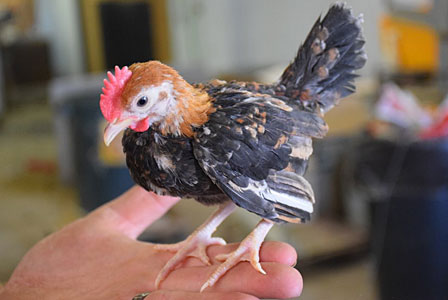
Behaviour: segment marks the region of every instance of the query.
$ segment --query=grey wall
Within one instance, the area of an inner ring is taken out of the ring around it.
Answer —
[[[325,13],[332,1],[326,0],[168,0],[172,47],[173,51],[173,64],[188,69],[197,69],[212,75],[227,72],[234,72],[262,67],[274,64],[286,65],[293,57],[317,17]],[[63,75],[81,73],[84,69],[83,48],[80,21],[78,14],[77,0],[36,0],[36,32],[49,40],[52,54],[53,64],[56,74]],[[353,0],[349,2],[356,14],[364,13],[364,30],[367,42],[368,63],[362,72],[366,74],[374,74],[381,59],[378,43],[377,21],[384,8],[380,0]]]
[[[83,50],[80,20],[78,10],[78,0],[35,0],[35,13],[36,21],[35,30],[38,35],[46,38],[49,42],[53,69],[56,75],[80,74],[84,70]]]
[[[175,64],[185,66],[189,68],[199,68],[211,73],[230,72],[260,67],[273,64],[287,64],[294,56],[299,45],[303,40],[318,16],[325,13],[333,1],[325,0],[315,0],[311,1],[297,0],[169,0],[169,6],[174,56]],[[380,62],[380,54],[378,42],[377,20],[384,10],[384,6],[380,0],[349,0],[349,5],[353,7],[355,14],[364,13],[364,31],[367,42],[368,63],[362,72],[366,74],[373,74]]]

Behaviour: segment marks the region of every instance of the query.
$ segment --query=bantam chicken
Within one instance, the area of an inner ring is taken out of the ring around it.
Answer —
[[[341,99],[355,91],[354,80],[357,76],[354,72],[365,64],[366,59],[361,25],[363,16],[355,17],[344,4],[334,4],[323,19],[317,20],[294,60],[274,84],[215,80],[201,84],[189,84],[174,69],[157,61],[133,64],[129,67],[115,68],[115,76],[109,72],[100,101],[100,108],[108,124],[104,134],[104,141],[108,146],[116,135],[125,130],[122,143],[130,173],[135,182],[147,190],[158,194],[193,198],[206,205],[219,205],[218,209],[184,241],[173,245],[157,245],[160,251],[177,252],[160,272],[155,282],[156,288],[186,257],[195,256],[206,264],[211,264],[206,252],[207,245],[225,244],[225,240],[211,236],[217,227],[238,206],[260,216],[261,220],[253,231],[243,240],[235,251],[217,258],[223,262],[202,286],[201,291],[212,285],[231,268],[241,261],[249,261],[256,270],[265,273],[259,262],[259,249],[270,228],[276,223],[299,223],[308,221],[313,210],[314,197],[312,187],[303,176],[312,150],[312,138],[323,138],[329,129],[321,117]]]

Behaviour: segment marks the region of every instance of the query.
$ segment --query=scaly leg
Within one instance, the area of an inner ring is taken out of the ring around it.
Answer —
[[[241,261],[249,261],[254,268],[262,274],[267,274],[262,268],[259,262],[259,252],[261,244],[264,240],[267,234],[273,225],[272,222],[262,219],[254,229],[240,244],[236,250],[228,254],[217,255],[216,259],[224,261],[214,272],[204,284],[201,288],[201,292],[207,288],[212,286],[229,270]]]
[[[159,273],[156,279],[155,285],[156,289],[159,288],[161,282],[184,260],[188,257],[197,257],[207,265],[210,265],[210,261],[206,253],[207,246],[215,244],[225,245],[227,243],[221,238],[214,238],[211,236],[219,225],[232,213],[236,206],[233,202],[229,201],[227,203],[222,205],[200,226],[184,241],[179,243],[168,245],[155,245],[155,250],[164,251],[177,252],[165,265]]]

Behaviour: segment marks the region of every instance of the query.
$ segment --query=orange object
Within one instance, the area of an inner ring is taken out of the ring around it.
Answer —
[[[380,38],[381,46],[387,65],[392,66],[397,71],[405,73],[426,72],[434,73],[438,70],[439,64],[439,38],[437,33],[434,29],[427,25],[413,21],[398,18],[388,15],[383,15],[380,20]]]

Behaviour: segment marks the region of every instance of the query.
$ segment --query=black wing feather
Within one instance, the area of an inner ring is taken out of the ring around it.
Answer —
[[[301,177],[305,170],[308,158],[311,153],[311,137],[323,137],[328,127],[318,115],[302,110],[294,104],[290,104],[271,95],[255,93],[248,91],[234,91],[231,98],[227,98],[229,88],[223,88],[213,94],[215,100],[214,105],[220,109],[211,114],[208,122],[197,129],[193,145],[195,155],[204,171],[220,189],[238,205],[265,218],[279,222],[309,219],[310,208],[314,200],[310,185]],[[294,178],[293,184],[288,178]],[[282,203],[282,196],[286,199]]]

